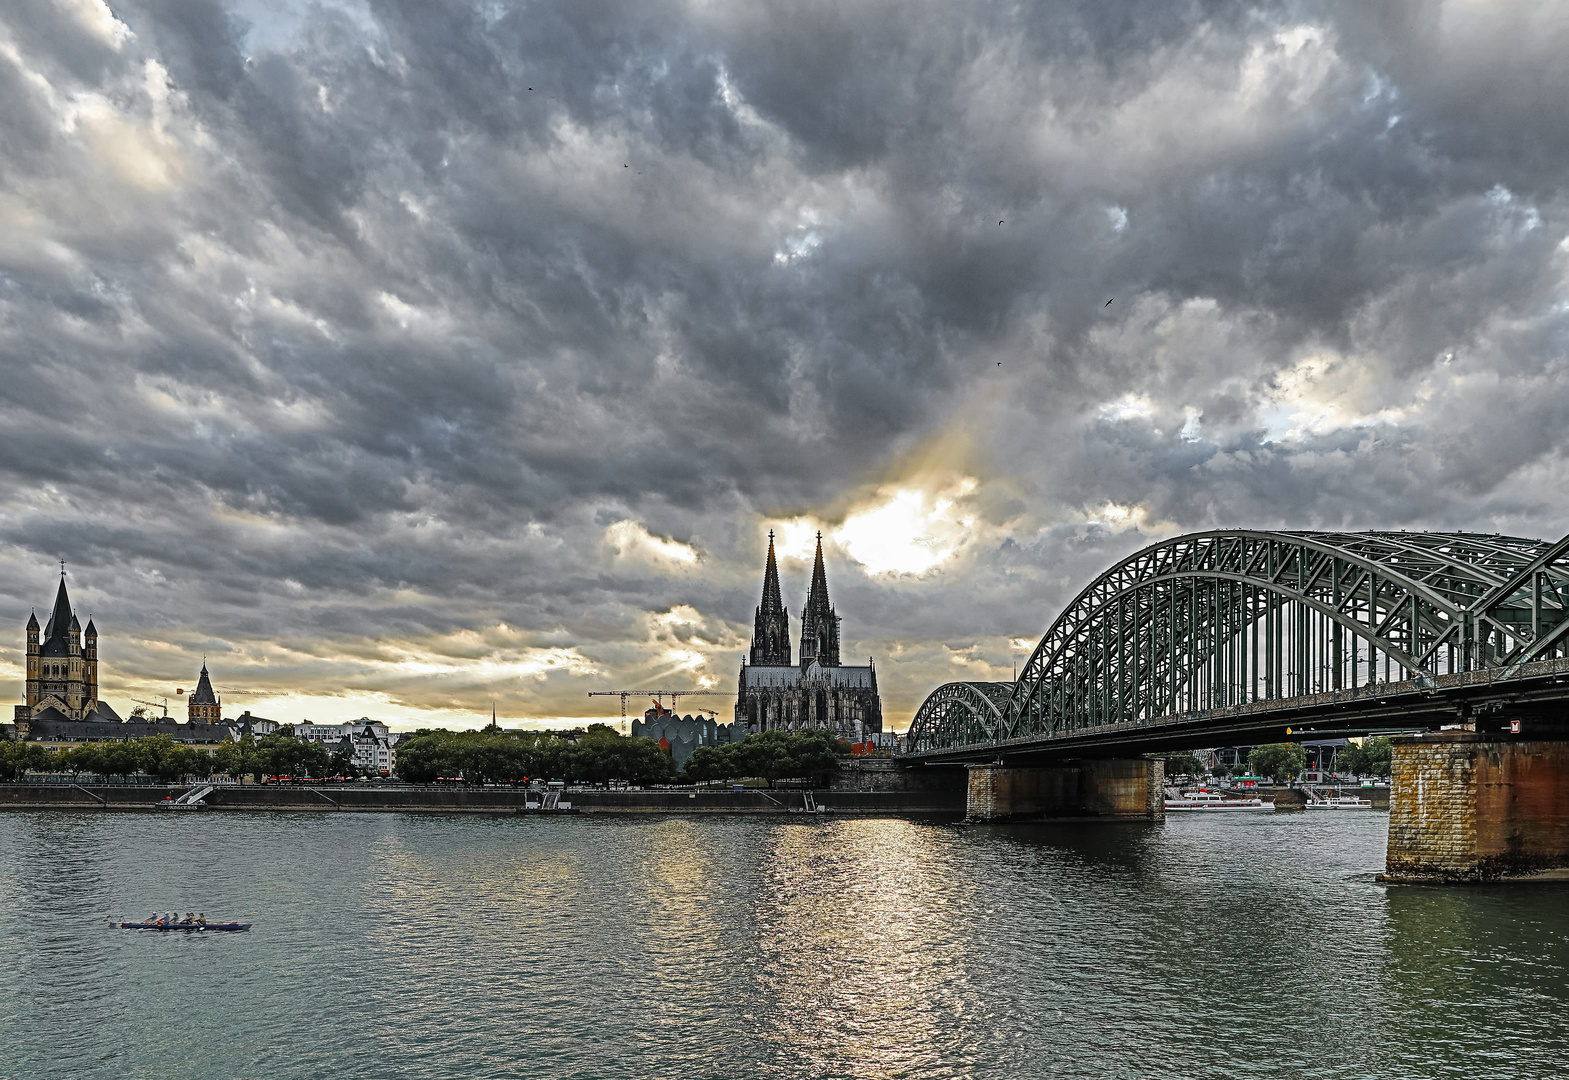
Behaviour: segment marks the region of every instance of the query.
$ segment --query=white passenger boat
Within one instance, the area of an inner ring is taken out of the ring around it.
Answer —
[[[1306,809],[1355,810],[1369,810],[1373,808],[1373,802],[1348,795],[1325,796],[1309,791],[1310,798],[1306,805]]]
[[[1165,810],[1169,813],[1203,812],[1208,813],[1258,812],[1269,812],[1275,809],[1275,802],[1254,797],[1242,798],[1227,798],[1217,793],[1205,791],[1186,791],[1174,797],[1167,797],[1164,801]]]

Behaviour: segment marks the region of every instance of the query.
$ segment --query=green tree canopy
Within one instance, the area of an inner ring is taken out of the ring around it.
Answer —
[[[218,747],[214,760],[214,766],[217,771],[243,782],[244,776],[258,774],[262,768],[255,738],[250,734],[245,734],[238,741],[228,738]]]
[[[629,738],[604,725],[595,724],[575,740],[543,732],[509,732],[492,727],[466,732],[424,729],[416,732],[399,747],[396,768],[399,777],[409,782],[428,783],[443,778],[461,777],[471,783],[517,783],[532,779],[562,778],[573,782],[604,783],[615,781],[650,783],[672,780],[675,771],[669,756],[650,740]]]
[[[120,742],[106,745],[102,751],[103,775],[129,777],[141,770],[141,758],[135,742]]]
[[[1193,777],[1201,776],[1206,770],[1201,760],[1193,752],[1183,752],[1164,756],[1164,772],[1167,777],[1182,775]]]
[[[293,738],[293,725],[284,725],[255,743],[255,757],[256,771],[268,776],[317,777],[328,775],[330,766],[330,754],[322,744]]]
[[[1249,765],[1256,775],[1271,777],[1278,782],[1286,782],[1294,779],[1305,768],[1306,754],[1302,746],[1296,743],[1275,743],[1256,747],[1249,755]]]
[[[44,747],[36,743],[8,740],[0,744],[0,779],[11,781],[18,779],[31,769],[40,770],[51,767],[51,755]]]
[[[1357,775],[1388,776],[1391,770],[1391,744],[1387,737],[1368,737],[1361,745],[1351,744],[1337,752],[1335,763],[1337,770]]]
[[[795,732],[774,730],[751,734],[741,743],[697,747],[685,765],[684,776],[694,783],[748,777],[764,779],[771,789],[779,779],[800,777],[818,785],[825,784],[838,767],[839,759],[849,750],[835,732],[825,729],[811,729]]]
[[[683,774],[689,781],[698,782],[724,781],[747,775],[738,752],[742,744],[723,744],[714,746],[697,746],[684,765]]]
[[[330,774],[336,776],[356,777],[359,773],[359,769],[355,762],[355,753],[352,743],[341,743],[331,751],[328,767]]]

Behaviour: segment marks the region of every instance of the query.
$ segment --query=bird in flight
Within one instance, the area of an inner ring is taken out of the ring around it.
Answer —
[[[1114,298],[1107,300],[1106,305],[1102,305],[1105,307],[1109,307],[1112,302],[1113,302]]]

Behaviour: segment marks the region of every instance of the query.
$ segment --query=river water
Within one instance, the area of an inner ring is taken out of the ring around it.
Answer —
[[[1482,889],[1379,886],[1387,817],[1382,812],[1180,817],[1161,823],[968,828],[894,820],[803,821],[754,817],[513,819],[376,814],[159,816],[60,812],[0,814],[0,1077],[178,1080],[215,1078],[806,1077],[1290,1077],[1535,1078],[1569,1074],[1569,889],[1548,885]],[[105,919],[171,909],[254,922],[248,934],[186,936],[110,931]]]

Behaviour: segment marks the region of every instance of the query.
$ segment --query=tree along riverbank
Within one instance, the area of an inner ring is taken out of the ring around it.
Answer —
[[[601,723],[573,732],[505,731],[493,723],[477,731],[419,729],[397,743],[395,774],[412,784],[457,780],[473,783],[517,783],[548,778],[579,784],[626,783],[644,785],[754,778],[771,786],[787,777],[804,777],[826,786],[852,748],[828,730],[756,732],[740,743],[699,749],[680,775],[668,750],[650,739],[624,736]],[[258,739],[250,735],[221,743],[209,754],[164,736],[121,742],[111,741],[114,725],[104,725],[106,740],[53,752],[38,743],[0,740],[0,780],[69,776],[72,784],[120,778],[133,782],[191,783],[230,778],[288,777],[305,779],[354,778],[358,775],[350,746],[333,752],[317,742],[295,739],[293,724]]]

